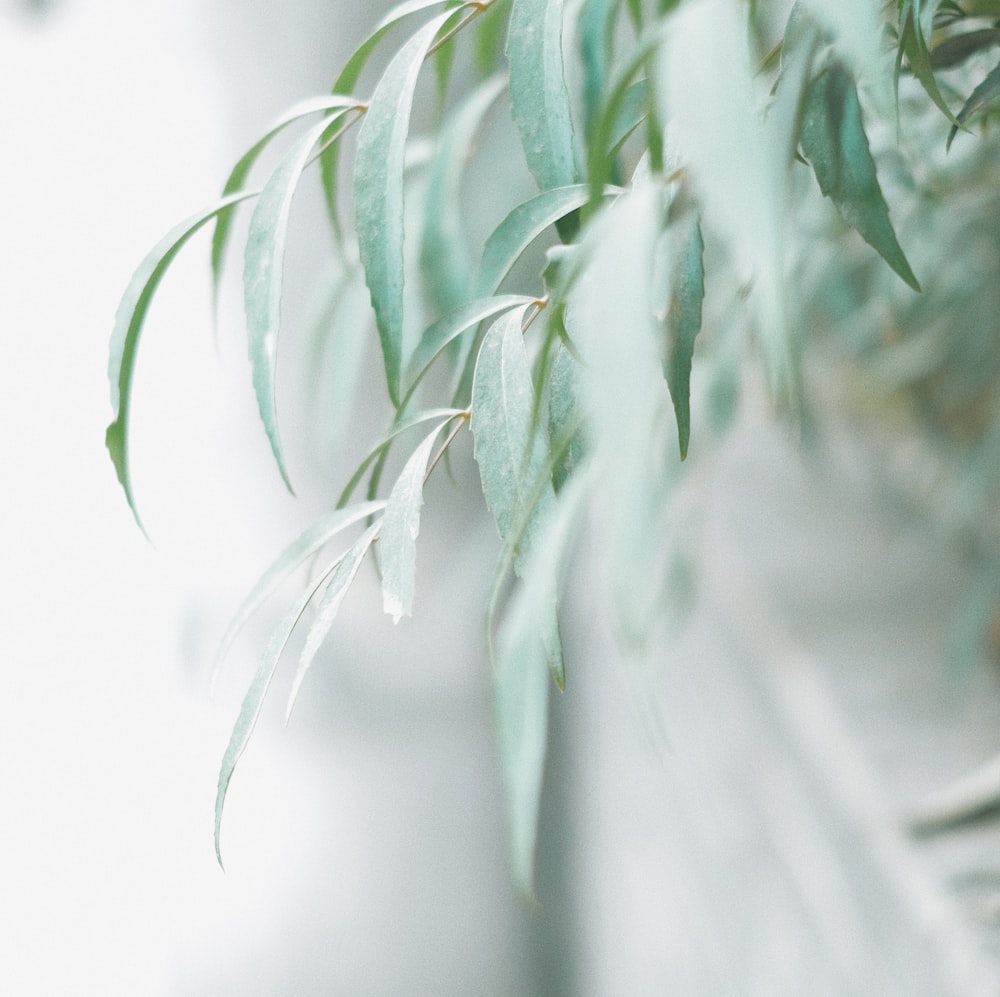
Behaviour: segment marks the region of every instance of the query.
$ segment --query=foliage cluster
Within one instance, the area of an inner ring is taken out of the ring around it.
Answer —
[[[879,180],[887,169],[904,202],[945,195],[931,184],[915,184],[901,152],[909,135],[947,124],[938,146],[990,115],[1000,101],[1000,67],[984,67],[1000,42],[997,2],[798,0],[780,25],[763,5],[727,0],[406,0],[386,16],[346,63],[328,94],[291,108],[235,165],[217,202],[173,229],[144,260],[122,298],[111,345],[112,421],[106,443],[136,519],[128,450],[130,392],[142,326],[157,286],[180,249],[202,226],[213,225],[211,265],[217,287],[239,209],[252,208],[242,259],[248,347],[260,415],[280,474],[291,482],[279,433],[275,386],[285,252],[293,197],[307,169],[317,167],[343,281],[365,280],[383,363],[388,423],[327,514],[289,546],[254,587],[226,632],[220,659],[241,626],[295,574],[307,574],[300,594],[277,625],[247,693],[222,764],[216,806],[216,849],[227,788],[293,630],[305,628],[289,706],[366,556],[377,558],[385,609],[396,621],[412,612],[423,485],[458,434],[471,430],[483,493],[504,544],[486,617],[494,671],[498,739],[508,801],[513,875],[530,894],[550,686],[565,683],[557,615],[568,559],[586,519],[598,537],[602,600],[624,648],[642,648],[663,612],[673,553],[670,497],[692,439],[692,366],[704,365],[711,420],[721,425],[732,410],[741,356],[756,353],[775,404],[795,419],[803,413],[802,329],[850,327],[878,295],[903,302],[903,324],[931,332],[892,343],[855,341],[858,350],[930,404],[977,414],[976,442],[996,434],[996,360],[986,333],[963,340],[964,363],[981,369],[969,399],[967,375],[942,385],[941,372],[960,331],[934,334],[948,307],[965,307],[940,292],[922,295]],[[506,215],[474,250],[465,220],[467,166],[493,129],[512,125],[521,141],[501,170],[528,169],[537,190],[506,205]],[[437,71],[436,123],[428,142],[410,136],[411,113],[426,62]],[[264,151],[287,144],[259,189],[248,185]],[[391,447],[413,447],[394,482],[382,483]],[[543,266],[529,269],[521,260],[536,243],[546,248]],[[972,168],[988,174],[984,157],[962,157],[966,185]],[[984,294],[995,285],[993,265],[976,272]],[[375,66],[377,82],[366,97],[354,92]],[[348,182],[354,217],[341,207]],[[354,135],[353,167],[343,152]]]

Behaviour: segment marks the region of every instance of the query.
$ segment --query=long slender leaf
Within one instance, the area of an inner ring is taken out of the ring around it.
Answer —
[[[686,458],[690,435],[690,379],[695,339],[701,327],[704,289],[703,241],[699,222],[695,220],[681,250],[675,269],[670,305],[666,321],[668,341],[664,371],[670,391],[677,421],[680,453],[682,459]]]
[[[864,130],[857,94],[849,73],[840,63],[834,63],[810,85],[802,128],[801,141],[803,152],[810,161],[823,194],[832,200],[841,216],[877,251],[905,282],[919,292],[920,287],[898,242],[889,217],[888,207],[882,194]]]
[[[535,195],[512,210],[489,236],[485,244],[477,282],[477,293],[483,297],[493,294],[513,265],[529,245],[548,227],[588,201],[590,194],[588,184],[576,184],[571,186],[549,189]]]
[[[582,461],[584,451],[580,423],[581,418],[579,401],[580,383],[580,365],[566,346],[558,345],[549,372],[548,428],[553,450],[561,453],[553,468],[553,481],[556,489],[559,493],[575,469]]]
[[[575,148],[569,96],[565,80],[562,48],[563,0],[514,0],[510,18],[507,49],[512,117],[519,133],[527,164],[541,190],[572,185],[579,179],[575,161]]]
[[[346,110],[359,107],[360,103],[351,97],[336,94],[326,96],[310,98],[295,105],[279,118],[265,134],[243,155],[233,168],[224,186],[223,197],[239,191],[243,186],[252,168],[263,151],[278,134],[291,125],[316,113],[333,111],[339,109]],[[213,281],[213,297],[217,301],[226,251],[231,230],[233,213],[225,213],[217,218],[212,240],[211,257],[211,266]],[[340,116],[335,116],[327,121],[337,120]]]
[[[300,655],[286,708],[286,722],[290,715],[306,674],[334,622],[344,598],[355,578],[368,551],[379,535],[382,525],[381,517],[369,527],[343,556],[336,562],[316,609],[316,615],[308,630]]]
[[[317,142],[329,125],[325,120],[311,130],[289,151],[264,187],[249,226],[244,263],[244,293],[249,353],[254,389],[260,414],[274,457],[286,486],[292,491],[279,439],[275,393],[275,378],[280,322],[284,256],[291,205],[298,182]]]
[[[118,306],[109,347],[108,371],[113,419],[106,432],[106,445],[137,525],[145,532],[133,495],[128,454],[131,390],[138,345],[149,307],[159,284],[176,255],[184,245],[204,224],[243,201],[255,196],[257,192],[244,192],[226,197],[216,204],[192,216],[170,230],[143,259],[128,285]]]
[[[432,303],[438,313],[448,313],[468,300],[473,277],[469,251],[462,218],[461,181],[474,137],[485,116],[503,89],[503,77],[493,77],[475,89],[447,119],[441,130],[427,180],[421,246],[421,261]]]
[[[213,685],[224,660],[236,637],[249,618],[255,613],[289,576],[344,529],[381,511],[385,505],[385,501],[370,501],[331,511],[311,526],[286,548],[259,579],[237,610],[226,629],[216,654],[213,670]]]
[[[393,616],[393,623],[398,623],[402,616],[411,616],[414,596],[416,561],[416,541],[419,533],[424,481],[428,463],[434,444],[447,421],[437,425],[425,438],[407,461],[389,496],[384,514],[380,542],[380,554],[384,611]]]
[[[1000,64],[993,69],[973,91],[958,114],[958,121],[963,127],[976,117],[995,109],[1000,102]],[[958,130],[954,125],[948,135],[947,146],[949,148]]]
[[[449,11],[437,16],[419,30],[397,53],[381,78],[372,97],[358,137],[354,177],[357,239],[380,335],[388,392],[393,403],[398,406],[402,353],[403,319],[403,255],[404,207],[403,184],[405,146],[414,91],[421,66],[437,33],[453,12]]]
[[[926,38],[931,28],[934,10],[934,2],[921,4],[921,0],[902,0],[900,6],[899,29],[899,44],[896,67],[897,87],[901,61],[904,54],[913,72],[932,100],[955,127],[961,126],[941,93],[937,83]]]

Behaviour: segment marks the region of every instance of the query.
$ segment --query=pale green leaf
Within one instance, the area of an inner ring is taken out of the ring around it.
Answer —
[[[664,371],[670,391],[677,422],[680,454],[682,459],[686,458],[690,435],[690,379],[695,339],[701,327],[704,290],[703,242],[699,223],[695,219],[680,251],[672,282],[670,305],[666,321],[668,342],[664,365]]]
[[[996,109],[1000,101],[1000,64],[993,69],[973,91],[958,114],[958,121],[960,125],[964,126],[977,117]],[[949,148],[958,130],[954,125],[949,135],[947,142]]]
[[[423,502],[423,487],[428,463],[435,441],[447,422],[442,422],[429,433],[407,461],[390,493],[385,510],[380,538],[380,557],[384,611],[393,616],[393,623],[398,623],[402,616],[411,616],[415,589],[416,543],[420,526],[420,513]]]
[[[244,295],[249,353],[254,389],[261,418],[281,475],[291,492],[291,487],[279,440],[275,394],[275,378],[280,322],[284,256],[291,205],[298,182],[318,140],[328,126],[327,120],[312,128],[285,156],[265,186],[252,216],[247,237],[244,265]]]
[[[563,0],[514,0],[510,18],[507,48],[512,116],[520,137],[527,164],[541,191],[571,185],[578,181],[570,103],[564,73],[562,44],[563,22]]]
[[[359,107],[358,101],[351,97],[336,94],[327,96],[310,98],[297,104],[278,119],[274,124],[240,159],[233,168],[224,186],[223,196],[237,192],[242,188],[252,168],[263,151],[278,134],[291,125],[306,117],[325,111],[344,110]],[[217,219],[213,235],[211,253],[211,265],[213,281],[213,295],[217,300],[225,255],[232,224],[233,213],[226,213]],[[339,115],[326,119],[330,122],[339,119]]]
[[[813,81],[809,90],[801,134],[802,151],[812,165],[822,193],[832,200],[844,221],[856,230],[886,261],[907,284],[919,291],[920,287],[898,242],[890,220],[888,207],[882,194],[862,121],[860,105],[849,72],[839,63],[833,63]]]
[[[381,511],[385,505],[385,501],[369,501],[329,512],[306,530],[270,565],[241,604],[228,625],[217,651],[213,671],[213,685],[224,659],[237,635],[247,621],[281,585],[291,574],[325,546],[339,533],[352,525]]]
[[[447,11],[423,26],[396,54],[378,83],[359,131],[354,174],[357,240],[381,340],[387,386],[391,400],[398,406],[402,355],[403,319],[403,255],[404,205],[403,184],[406,142],[414,91],[421,66],[439,30],[453,12]]]
[[[613,49],[614,31],[618,6],[616,0],[584,0],[579,15],[579,40],[581,60],[583,69],[583,105],[585,132],[589,134],[599,111],[606,92]]]
[[[462,217],[461,183],[466,162],[470,155],[474,139],[483,119],[502,91],[504,84],[503,77],[495,77],[478,86],[445,121],[440,133],[427,181],[421,244],[421,261],[431,302],[438,313],[448,313],[468,300],[473,277],[469,248]]]
[[[383,521],[379,519],[366,530],[328,572],[325,588],[317,606],[315,617],[309,627],[299,658],[286,709],[286,723],[290,715],[305,676],[333,624],[348,590],[356,577],[367,552],[378,537]]]
[[[143,259],[130,281],[118,306],[109,346],[108,371],[113,419],[106,432],[106,445],[137,525],[145,532],[135,504],[131,481],[128,450],[129,442],[131,389],[138,346],[146,316],[156,290],[165,273],[181,248],[208,221],[256,194],[244,192],[226,197],[216,204],[192,216],[170,230]]]
[[[955,127],[960,124],[941,93],[935,76],[927,39],[932,30],[935,3],[918,0],[900,0],[899,38],[896,68],[897,84],[902,59],[904,55],[911,69],[932,100]]]
[[[581,413],[579,401],[580,385],[580,364],[566,347],[558,345],[548,376],[549,397],[548,402],[548,423],[554,458],[553,479],[556,490],[560,492],[568,478],[582,461],[584,449],[581,427]]]
[[[513,209],[489,236],[485,244],[477,282],[478,295],[485,297],[493,294],[522,253],[546,228],[587,202],[590,189],[585,183],[543,191]]]

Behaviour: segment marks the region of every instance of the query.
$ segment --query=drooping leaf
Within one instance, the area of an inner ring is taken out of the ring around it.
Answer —
[[[385,501],[371,501],[357,504],[348,508],[339,508],[326,514],[293,541],[267,569],[241,604],[228,625],[217,651],[213,668],[213,685],[223,662],[237,635],[249,618],[256,612],[290,575],[346,528],[381,511],[385,505]]]
[[[502,77],[493,77],[475,89],[446,120],[441,130],[427,180],[421,246],[421,262],[432,304],[439,314],[450,312],[468,300],[472,281],[472,267],[462,216],[461,181],[474,138],[484,117],[503,89],[504,81]]]
[[[548,407],[548,423],[554,458],[553,479],[555,489],[559,492],[578,465],[582,462],[584,451],[579,394],[580,390],[580,364],[565,346],[559,345],[556,349],[548,377],[549,396]]]
[[[513,265],[528,246],[547,228],[558,220],[587,202],[590,193],[587,184],[577,184],[543,191],[513,209],[490,235],[485,244],[477,282],[478,294],[483,297],[493,294]]]
[[[936,45],[931,52],[931,65],[934,70],[948,69],[959,65],[977,52],[1000,45],[1000,28],[988,28],[963,33],[946,38]]]
[[[905,282],[919,292],[920,287],[898,242],[889,217],[888,207],[882,194],[865,132],[856,91],[848,71],[841,63],[833,63],[813,81],[809,89],[801,134],[802,151],[812,166],[822,193],[833,201],[841,217],[867,241]]]
[[[614,0],[584,0],[579,16],[579,42],[583,73],[583,99],[584,131],[589,134],[600,108],[607,86],[613,52],[614,30],[619,5]]]
[[[113,419],[106,432],[106,445],[137,525],[145,532],[134,500],[128,455],[131,390],[138,345],[148,310],[156,290],[165,273],[181,248],[207,222],[241,202],[255,196],[257,192],[244,192],[226,197],[216,204],[192,216],[176,226],[162,238],[140,263],[124,293],[116,312],[114,326],[110,342],[108,371]]]
[[[403,319],[403,181],[406,141],[414,91],[421,66],[436,35],[452,11],[437,16],[424,26],[398,51],[378,83],[359,131],[354,174],[357,239],[379,331],[388,390],[392,403],[398,406],[402,353]]]
[[[900,0],[896,73],[897,87],[902,60],[904,55],[911,69],[932,100],[953,125],[959,126],[959,122],[945,100],[938,86],[926,37],[931,31],[935,5],[933,0]]]
[[[973,91],[958,114],[958,123],[964,126],[977,117],[996,109],[1000,101],[1000,65],[997,65]],[[947,146],[949,148],[958,130],[954,125],[948,135]]]
[[[514,0],[510,17],[507,49],[512,117],[519,133],[527,164],[541,191],[571,185],[578,181],[570,103],[564,72],[562,43],[563,23],[563,0]]]
[[[433,7],[444,5],[453,8],[460,5],[455,0],[407,0],[389,10],[373,31],[355,51],[338,76],[332,88],[333,93],[352,93],[363,71],[379,42],[392,28],[408,17]],[[338,145],[332,145],[323,152],[320,158],[321,177],[328,213],[335,232],[340,235],[340,224],[337,200],[337,177],[340,158]]]
[[[409,359],[405,381],[408,386],[403,404],[404,410],[414,390],[435,360],[451,341],[471,328],[503,311],[517,306],[530,304],[533,299],[523,295],[498,295],[475,300],[459,307],[433,324],[424,331],[417,346]]]
[[[703,242],[699,223],[695,220],[681,250],[672,280],[670,305],[666,321],[668,342],[664,365],[664,371],[669,388],[677,421],[680,453],[682,459],[686,458],[690,435],[690,379],[695,339],[701,327],[704,290]]]
[[[304,118],[317,113],[355,108],[360,105],[354,98],[335,94],[305,100],[297,104],[278,119],[275,123],[240,159],[233,168],[224,186],[223,197],[236,192],[242,188],[252,168],[263,151],[278,134],[288,127]],[[212,240],[211,263],[213,282],[213,294],[217,302],[225,254],[232,225],[233,213],[227,212],[217,218]],[[332,116],[328,121],[339,120],[339,116]]]
[[[384,514],[380,542],[380,554],[384,611],[393,616],[393,623],[398,623],[402,616],[411,616],[414,596],[416,560],[416,542],[420,525],[420,513],[423,502],[423,487],[427,466],[434,444],[447,421],[439,424],[429,433],[407,461],[389,496]]]
[[[405,410],[401,409],[387,434],[369,452],[359,466],[343,490],[338,500],[338,508],[343,507],[347,502],[368,468],[379,459],[399,436],[418,425],[434,419],[447,419],[462,414],[462,410],[451,408],[435,408],[412,415],[404,414]]]
[[[337,562],[330,572],[322,595],[316,608],[316,615],[309,628],[299,658],[286,707],[286,723],[290,715],[306,674],[334,622],[344,598],[355,578],[368,551],[379,535],[382,525],[381,517],[369,527]]]
[[[286,486],[292,491],[280,444],[275,394],[275,379],[280,322],[284,256],[291,205],[301,175],[319,139],[330,123],[325,120],[312,128],[285,156],[265,186],[252,216],[247,237],[244,264],[244,296],[250,364],[258,408],[274,457]]]

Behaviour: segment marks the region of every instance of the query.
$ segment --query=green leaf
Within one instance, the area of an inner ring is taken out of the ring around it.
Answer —
[[[557,492],[561,492],[564,485],[575,469],[582,461],[584,453],[584,443],[582,437],[579,397],[580,385],[580,364],[566,347],[559,345],[553,359],[548,379],[549,392],[548,411],[548,424],[555,462],[553,469],[553,480]]]
[[[392,615],[394,623],[398,623],[402,616],[411,616],[414,596],[416,561],[416,541],[419,533],[424,481],[431,452],[441,430],[447,425],[446,421],[439,424],[429,433],[407,461],[390,494],[386,507],[380,539],[380,552],[384,612]]]
[[[834,63],[813,81],[809,89],[801,134],[801,144],[804,155],[811,163],[822,193],[832,200],[844,221],[856,230],[877,251],[905,282],[919,292],[920,287],[898,243],[880,187],[864,130],[857,94],[849,73],[841,63]]]
[[[534,299],[523,295],[497,295],[476,300],[462,305],[427,328],[423,333],[418,344],[409,360],[405,382],[409,385],[402,406],[404,410],[415,389],[435,360],[448,345],[464,332],[503,311],[517,306],[530,304]]]
[[[959,122],[943,97],[937,83],[926,38],[933,19],[934,4],[913,0],[900,0],[899,37],[896,70],[897,87],[902,58],[906,57],[911,69],[933,101],[953,125],[958,126]]]
[[[197,230],[213,218],[233,208],[236,204],[255,196],[257,192],[244,192],[223,198],[220,202],[192,216],[170,230],[143,259],[129,283],[118,306],[110,342],[108,371],[113,419],[106,432],[106,445],[130,508],[139,528],[145,531],[137,510],[132,489],[128,456],[130,401],[137,349],[148,310],[158,285],[178,252]]]
[[[670,305],[666,323],[668,340],[664,371],[670,391],[677,421],[680,453],[682,459],[686,458],[690,435],[690,379],[695,339],[701,327],[704,290],[703,242],[699,222],[695,220],[685,241],[675,268]]]
[[[349,93],[353,91],[368,61],[381,39],[396,25],[409,16],[443,4],[453,8],[459,5],[453,0],[409,0],[393,7],[378,24],[374,30],[355,51],[338,76],[332,88],[334,93]],[[341,231],[337,201],[337,178],[339,163],[339,146],[334,144],[323,152],[320,158],[321,177],[329,216],[335,232],[339,235]]]
[[[507,49],[512,117],[521,139],[527,164],[541,191],[571,185],[578,181],[569,96],[564,75],[562,46],[563,0],[514,0],[510,18]]]
[[[385,501],[369,501],[329,512],[299,536],[267,569],[244,600],[231,620],[224,634],[215,658],[213,669],[213,686],[223,662],[239,632],[250,617],[256,612],[290,575],[346,528],[381,511],[385,505]]]
[[[259,412],[279,470],[288,490],[292,489],[283,458],[278,431],[275,392],[275,378],[280,320],[284,257],[291,204],[297,185],[317,143],[329,124],[327,119],[311,129],[285,156],[265,186],[252,216],[247,237],[244,265],[244,295],[250,364]]]
[[[583,103],[585,131],[589,134],[600,109],[607,87],[618,5],[614,0],[584,0],[579,15],[579,39],[581,60],[583,68]]]
[[[930,55],[932,68],[936,70],[948,69],[959,65],[974,54],[985,49],[1000,45],[1000,28],[989,28],[964,33],[947,38],[935,46]]]
[[[997,65],[974,90],[959,113],[958,118],[959,125],[966,125],[976,117],[994,110],[1000,102],[1000,65]],[[948,149],[957,133],[957,128],[953,126],[948,137],[947,145]]]
[[[421,262],[432,304],[438,313],[448,313],[468,300],[472,281],[472,269],[462,215],[461,183],[465,164],[470,155],[474,137],[484,117],[504,88],[503,77],[494,77],[476,88],[446,121],[439,135],[427,182],[421,245]]]
[[[333,624],[346,594],[356,577],[367,552],[378,537],[383,524],[380,518],[370,526],[335,564],[329,573],[325,588],[316,610],[316,615],[308,630],[300,655],[286,708],[286,722],[290,716],[304,677]]]
[[[490,235],[485,244],[477,282],[478,294],[484,297],[493,294],[522,253],[546,228],[587,202],[589,195],[589,185],[577,184],[543,191],[513,209]]]
[[[402,353],[403,319],[403,184],[405,148],[414,91],[421,66],[440,28],[453,12],[447,11],[423,26],[397,53],[381,78],[372,97],[358,137],[354,175],[357,240],[380,336],[388,391],[393,404],[398,406]]]
[[[288,127],[304,118],[320,112],[340,109],[344,111],[361,106],[355,98],[335,95],[307,99],[297,104],[282,116],[240,159],[233,168],[224,186],[223,197],[239,191],[262,152],[278,134]],[[232,225],[233,213],[227,213],[218,217],[213,234],[211,254],[211,265],[213,281],[213,296],[217,302],[225,254]],[[327,119],[331,121],[340,120],[338,115]]]

